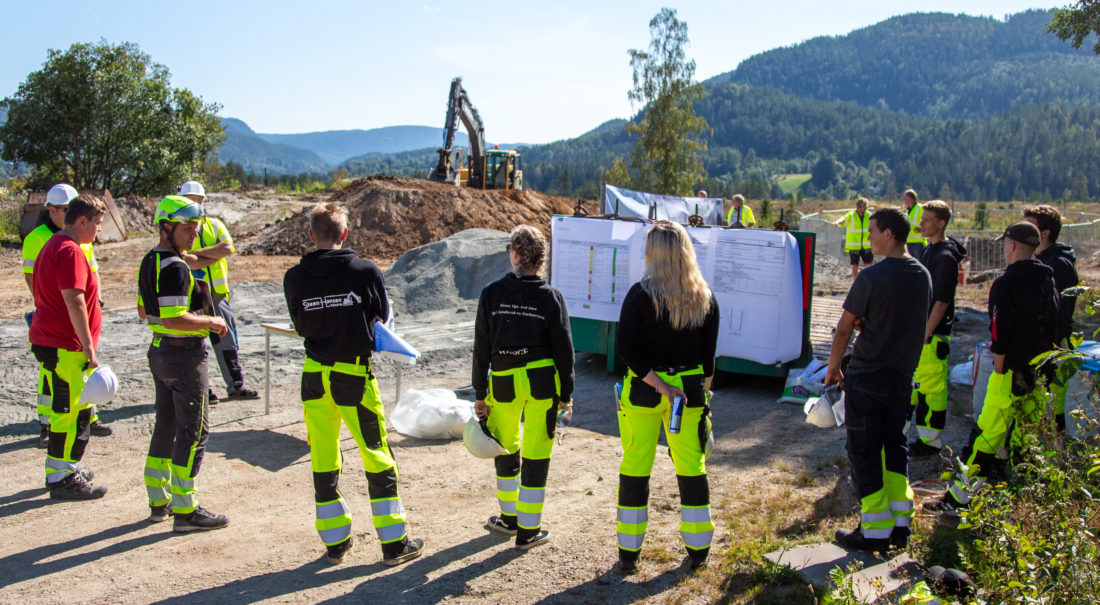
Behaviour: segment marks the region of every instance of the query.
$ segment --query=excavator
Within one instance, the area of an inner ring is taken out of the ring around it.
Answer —
[[[461,83],[461,77],[455,77],[451,83],[444,133],[443,147],[437,150],[439,157],[438,165],[429,174],[429,181],[448,182],[460,186],[483,189],[522,190],[523,182],[520,155],[516,150],[485,149],[484,125],[477,110],[470,101]],[[464,162],[463,150],[454,148],[454,141],[460,119],[465,127],[469,140],[469,153]]]

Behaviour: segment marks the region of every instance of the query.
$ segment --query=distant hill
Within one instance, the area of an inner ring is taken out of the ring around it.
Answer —
[[[842,36],[815,38],[793,46],[768,51],[744,60],[735,70],[709,79],[708,84],[731,82],[772,87],[795,95],[823,100],[851,101],[863,106],[902,111],[912,114],[939,117],[982,117],[1023,105],[1046,103],[1100,104],[1100,59],[1091,52],[1093,42],[1087,42],[1079,51],[1044,30],[1053,13],[1043,10],[1032,10],[1008,16],[1005,20],[938,13],[921,13],[898,16]]]
[[[273,174],[295,174],[326,171],[330,165],[314,152],[282,144],[271,143],[257,136],[245,122],[232,118],[221,118],[226,138],[216,154],[223,163],[234,162],[241,165],[245,171],[260,174],[266,169]]]
[[[442,129],[425,126],[391,126],[367,130],[342,130],[292,134],[257,134],[258,137],[271,143],[283,144],[313,152],[330,164],[337,164],[351,158],[369,153],[394,153],[423,148],[437,148],[443,146]],[[459,146],[467,146],[467,136],[463,131],[456,134],[455,144]]]

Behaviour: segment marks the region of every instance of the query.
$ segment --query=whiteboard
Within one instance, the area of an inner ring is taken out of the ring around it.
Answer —
[[[716,355],[754,361],[763,364],[784,363],[799,358],[802,347],[803,314],[802,271],[797,241],[790,233],[764,230],[697,228],[687,227],[704,277],[714,293],[719,305],[721,322]],[[645,269],[644,250],[646,234],[652,225],[645,223],[560,216],[554,216],[552,222],[551,285],[562,292],[570,317],[618,322],[622,299],[631,286],[642,278]]]

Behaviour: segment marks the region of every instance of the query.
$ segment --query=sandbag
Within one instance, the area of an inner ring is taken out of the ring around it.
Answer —
[[[472,402],[459,399],[453,391],[445,389],[433,389],[417,390],[411,389],[403,393],[389,416],[395,430],[404,435],[422,439],[457,439],[462,437],[464,428],[468,420],[474,415]]]

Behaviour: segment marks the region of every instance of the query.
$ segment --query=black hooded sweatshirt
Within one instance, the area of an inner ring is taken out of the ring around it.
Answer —
[[[1073,249],[1068,245],[1060,242],[1056,242],[1035,256],[1038,260],[1052,269],[1054,276],[1054,283],[1059,293],[1079,284],[1079,277],[1076,267],[1076,259]],[[1063,296],[1060,301],[1057,340],[1060,343],[1071,335],[1073,327],[1073,318],[1076,302],[1076,296]]]
[[[939,302],[944,302],[948,304],[947,309],[933,333],[937,335],[949,335],[951,331],[951,326],[955,321],[955,295],[958,282],[959,264],[967,253],[965,247],[958,241],[949,237],[925,248],[919,260],[925,266],[931,278],[932,286],[932,304]],[[933,307],[929,306],[929,314]]]
[[[501,371],[521,367],[532,361],[552,358],[560,381],[560,400],[571,400],[574,388],[574,355],[568,313],[562,295],[538,276],[517,277],[513,272],[483,289],[480,297],[475,326],[474,356],[472,366],[472,382],[477,400],[484,400],[488,393],[488,376],[490,369]]]
[[[389,314],[389,304],[381,271],[372,261],[358,258],[352,249],[319,249],[303,255],[299,265],[288,270],[284,277],[284,293],[292,323],[299,335],[304,336],[306,354],[311,358],[324,364],[340,362],[366,364],[374,346],[374,318],[386,319]]]
[[[1034,257],[1015,262],[1008,266],[1004,274],[993,282],[989,296],[989,314],[991,321],[992,353],[1006,355],[1005,368],[1014,372],[1013,394],[1020,396],[1034,387],[1034,371],[1029,362],[1040,354],[1053,348],[1057,326],[1059,296],[1055,289],[1052,270]]]

